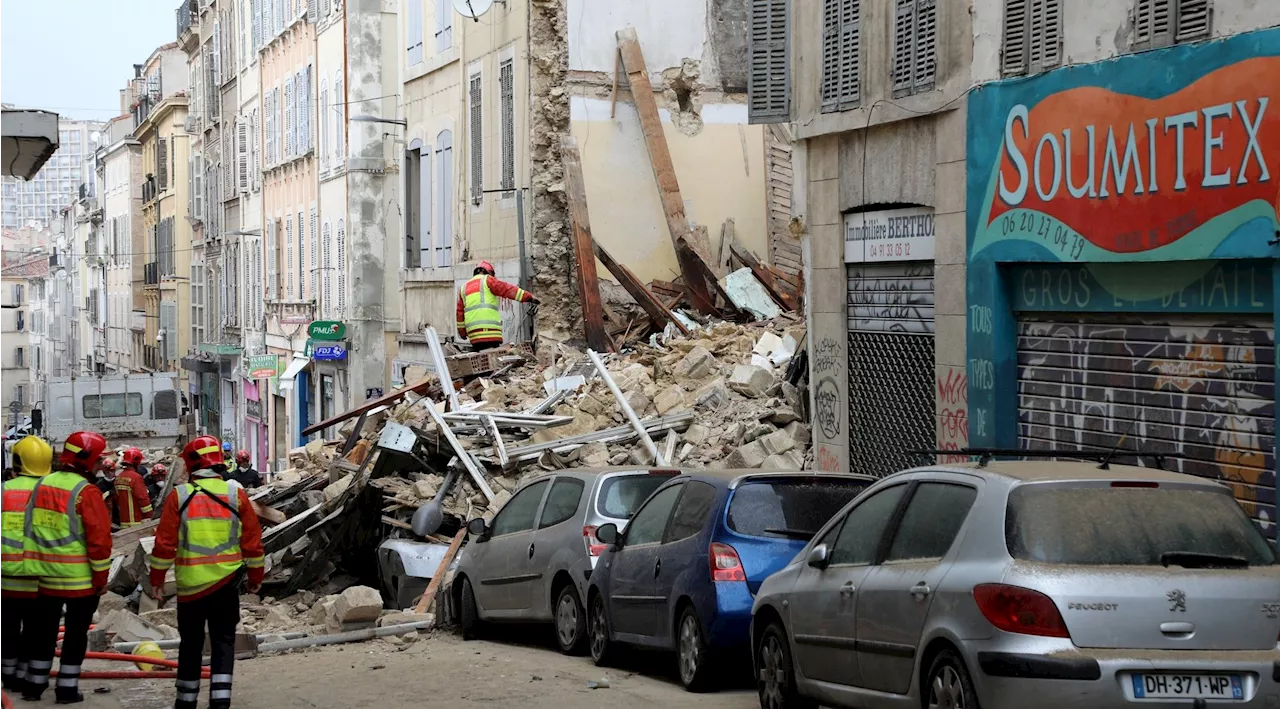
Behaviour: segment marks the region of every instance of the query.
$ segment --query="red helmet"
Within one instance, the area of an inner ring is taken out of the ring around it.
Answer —
[[[236,452],[235,459],[238,465],[248,465],[250,462],[250,455],[247,450],[241,449]]]
[[[102,459],[100,466],[100,469],[106,471],[111,471],[115,469],[117,464],[115,459],[110,457]]]
[[[71,434],[66,440],[62,451],[59,456],[59,464],[69,469],[82,474],[91,474],[96,471],[98,465],[107,447],[107,440],[100,434],[92,432],[81,431]]]
[[[495,275],[496,273],[494,266],[490,262],[486,260],[482,260],[477,264],[476,268],[484,271],[490,275]]]
[[[131,447],[123,451],[121,458],[123,465],[131,466],[135,468],[143,462],[143,454],[141,450],[135,447]]]
[[[185,446],[181,454],[182,459],[186,465],[188,473],[225,464],[221,447],[218,440],[211,436],[201,436],[194,439]]]
[[[150,474],[154,477],[167,477],[168,473],[167,467],[164,464],[158,463],[151,467]]]

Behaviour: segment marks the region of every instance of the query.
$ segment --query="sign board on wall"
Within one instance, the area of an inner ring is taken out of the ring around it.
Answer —
[[[339,341],[345,339],[345,324],[337,321],[313,321],[308,327],[308,335],[311,339],[327,341]]]
[[[254,379],[263,379],[276,377],[279,371],[279,355],[273,354],[266,355],[256,355],[249,357],[249,367],[250,377]]]
[[[844,226],[845,263],[866,263],[900,261],[930,261],[934,259],[935,226],[933,209],[926,207],[910,207],[897,209],[862,212],[845,215]]]
[[[318,345],[313,349],[312,358],[317,361],[344,361],[347,357],[347,351],[344,345],[336,343],[327,345]]]
[[[258,421],[262,421],[262,406],[260,401],[247,399],[245,400],[246,410],[246,417],[253,420]]]

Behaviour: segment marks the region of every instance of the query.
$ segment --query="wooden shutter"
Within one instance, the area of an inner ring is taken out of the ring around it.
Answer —
[[[914,46],[915,34],[916,0],[895,0],[895,13],[893,59],[893,78],[892,89],[895,96],[909,94],[913,86]]]
[[[838,110],[840,72],[840,31],[841,27],[840,14],[842,0],[823,0],[823,29],[821,79],[820,87],[821,95],[821,106],[823,113]]]
[[[419,265],[423,268],[429,268],[433,266],[432,252],[433,238],[431,225],[432,221],[432,201],[431,146],[424,146],[419,149],[418,169],[419,173],[418,185],[419,191],[419,221],[420,225],[419,248]]]
[[[320,5],[320,18],[323,19],[328,17],[331,11],[331,0],[321,0]]]
[[[298,155],[305,155],[311,149],[310,102],[311,87],[310,83],[311,73],[311,66],[308,66],[298,74],[296,91],[298,95],[297,119],[298,125],[296,138],[297,142],[296,151]]]
[[[193,198],[194,208],[194,218],[203,221],[204,213],[204,171],[203,156],[197,153],[193,162],[194,182]]]
[[[238,191],[246,192],[250,189],[249,168],[249,150],[248,117],[242,117],[237,120],[235,125],[236,131],[235,143],[236,147],[236,182]]]
[[[251,53],[256,53],[261,46],[261,30],[260,26],[261,14],[261,4],[262,0],[250,0],[250,35],[251,45],[249,49]]]
[[[267,245],[267,298],[273,300],[278,299],[278,254],[281,224],[278,219],[272,221],[268,230],[269,238]]]
[[[337,254],[337,307],[339,315],[345,313],[346,307],[346,287],[347,277],[345,221],[339,220],[337,224],[336,248]]]
[[[323,299],[322,315],[327,318],[333,314],[332,291],[333,276],[332,249],[332,231],[331,224],[327,222],[323,225],[322,239],[323,243],[323,258],[321,268],[323,273],[321,277]]]
[[[1178,0],[1177,28],[1175,38],[1176,43],[1209,38],[1211,28],[1211,11],[1210,0]]]
[[[1024,68],[1026,73],[1037,73],[1059,65],[1061,58],[1061,13],[1060,0],[1024,0],[1025,12],[1024,30],[1026,57]]]
[[[861,0],[841,0],[840,5],[839,53],[838,108],[844,110],[855,107],[860,103],[860,10]]]
[[[157,142],[156,158],[157,160],[156,173],[156,177],[158,189],[162,191],[168,188],[168,138],[160,137]]]
[[[294,250],[293,231],[293,217],[290,215],[285,217],[285,259],[284,268],[287,298],[291,300],[294,298],[293,259]]]
[[[317,0],[307,0],[307,22],[313,25],[317,23],[319,17]]]
[[[916,9],[914,49],[913,92],[929,91],[934,87],[936,79],[937,55],[937,0],[916,0]]]
[[[1028,36],[1028,0],[1005,0],[1002,57],[1002,74],[1008,76],[1025,74],[1027,70]]]
[[[483,197],[483,134],[482,111],[482,76],[479,72],[470,76],[469,96],[470,104],[469,131],[470,135],[470,174],[471,200],[473,204],[478,205],[482,203]]]
[[[502,158],[500,187],[505,190],[515,190],[514,129],[514,71],[513,58],[501,62],[499,72],[500,96],[500,133]],[[424,174],[429,174],[429,148],[423,151],[424,163]]]
[[[1174,20],[1173,5],[1176,0],[1136,0],[1134,11],[1134,25],[1133,40],[1134,48],[1141,49],[1168,46],[1174,41]]]
[[[749,59],[748,94],[749,123],[772,123],[785,122],[789,117],[790,80],[789,61],[789,0],[751,0],[748,46]]]
[[[422,7],[423,0],[406,0],[407,5],[405,15],[405,42],[407,58],[407,66],[413,66],[423,62],[423,41],[424,27]]]
[[[310,212],[310,217],[308,225],[308,237],[310,241],[310,276],[309,280],[310,284],[310,299],[314,301],[317,297],[317,279],[318,275],[317,262],[317,243],[319,239],[319,235],[317,231],[317,209],[313,206]],[[299,213],[299,222],[301,225],[302,213]],[[300,277],[300,292],[302,279]]]
[[[296,119],[295,103],[296,99],[294,81],[294,77],[290,76],[285,79],[284,98],[284,159],[292,158],[295,153]]]

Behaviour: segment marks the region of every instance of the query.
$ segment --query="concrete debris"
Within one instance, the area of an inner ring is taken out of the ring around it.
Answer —
[[[769,389],[775,382],[772,372],[759,366],[743,364],[735,366],[728,383],[732,390],[752,398],[759,398],[765,395]]]

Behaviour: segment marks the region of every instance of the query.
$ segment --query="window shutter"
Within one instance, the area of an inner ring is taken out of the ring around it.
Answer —
[[[346,112],[344,84],[340,69],[335,81],[334,99],[336,107],[334,143],[335,151],[336,167],[341,168],[345,167],[345,116]]]
[[[328,224],[324,227],[323,242],[323,252],[322,269],[324,273],[323,279],[322,317],[327,318],[333,314],[334,306],[332,299],[332,283],[333,253],[332,234]]]
[[[274,0],[274,34],[277,35],[283,31],[285,24],[285,4],[292,0]]]
[[[279,246],[279,236],[280,224],[279,220],[274,220],[270,223],[268,231],[269,239],[267,246],[267,298],[275,301],[278,297],[277,253]]]
[[[514,144],[514,68],[512,59],[508,59],[500,63],[499,78],[500,87],[501,137],[502,164],[501,169],[501,189],[511,191],[515,189]],[[429,150],[424,156],[424,162],[429,164]]]
[[[418,242],[419,252],[419,265],[423,268],[430,268],[434,262],[431,256],[433,245],[431,223],[432,210],[431,150],[429,146],[419,148],[419,208],[420,234]]]
[[[308,140],[310,131],[309,112],[310,108],[309,99],[309,88],[307,80],[308,71],[304,69],[298,73],[296,81],[297,103],[297,119],[296,154],[305,155],[309,149]]]
[[[790,84],[788,34],[790,0],[751,0],[748,42],[748,97],[749,119],[750,123],[771,123],[784,122],[789,116],[789,94]]]
[[[1174,40],[1173,4],[1176,0],[1137,0],[1134,11],[1134,48],[1142,49],[1166,46],[1170,45]]]
[[[413,66],[423,62],[423,27],[422,0],[406,0],[407,4],[405,15],[405,32],[406,58],[407,66]]]
[[[918,92],[931,89],[935,86],[937,59],[937,0],[916,0],[916,15],[915,24],[916,34],[914,42],[914,62],[913,91]]]
[[[310,257],[309,280],[310,284],[309,299],[315,301],[318,295],[317,284],[317,244],[319,237],[316,229],[317,211],[313,206],[310,213],[310,219],[308,224],[307,237],[309,244]],[[300,242],[301,238],[303,213],[299,212],[298,218],[299,220]],[[299,278],[299,291],[301,295],[304,278],[300,271]],[[301,253],[299,259],[301,271]]]
[[[220,26],[220,22],[215,22],[213,27],[212,44],[213,59],[212,64],[215,88],[220,87],[222,82],[222,67],[221,63],[222,59]],[[217,97],[211,95],[210,99],[211,103],[217,100]]]
[[[347,279],[346,244],[345,221],[339,220],[337,226],[337,234],[336,238],[337,244],[337,309],[339,314],[345,313],[346,307],[346,285]]]
[[[821,76],[821,105],[823,112],[837,111],[839,95],[840,71],[840,11],[843,0],[823,0],[823,34]],[[753,21],[756,6],[760,4],[756,2],[753,6]],[[754,21],[751,36],[755,36]],[[752,56],[754,69],[754,53]]]
[[[330,0],[321,0],[320,5],[320,18],[323,19],[328,17],[331,11],[331,4]]]
[[[260,23],[261,17],[261,0],[250,0],[250,20],[251,32],[250,36],[251,42],[250,53],[256,53],[261,45]]]
[[[285,160],[292,158],[295,153],[296,119],[295,104],[296,100],[293,75],[285,79],[284,98],[284,151],[283,156]]]
[[[860,10],[861,0],[840,0],[839,64],[838,105],[839,110],[846,110],[857,106],[860,102]]]
[[[157,153],[156,177],[158,189],[162,191],[168,189],[168,139],[162,137],[157,142]]]
[[[293,230],[293,219],[291,215],[285,218],[285,261],[284,268],[287,299],[294,299],[293,258],[294,251]]]
[[[448,267],[452,265],[451,254],[453,226],[452,218],[453,200],[453,178],[452,133],[447,130],[441,132],[437,138],[436,156],[439,175],[437,182],[439,197],[437,212],[436,242],[437,246],[437,267]]]
[[[203,157],[200,153],[195,156],[193,171],[194,171],[194,218],[203,221],[204,215],[204,168]]]
[[[188,160],[188,211],[193,218],[198,218],[195,206],[195,186],[194,155],[189,155]]]
[[[319,17],[318,12],[318,5],[317,0],[307,0],[307,22],[313,25],[317,23]]]
[[[1178,0],[1177,32],[1174,40],[1181,42],[1191,41],[1208,38],[1210,34],[1211,13],[1210,0]]]
[[[470,174],[471,200],[474,205],[481,205],[483,198],[483,144],[482,99],[482,74],[475,74],[470,77],[470,89],[469,93],[470,103],[469,131],[470,135]]]
[[[241,192],[246,192],[250,189],[249,170],[249,152],[248,117],[241,117],[236,122],[236,163],[237,189]]]
[[[437,53],[445,51],[451,48],[452,20],[452,9],[450,3],[443,0],[435,0],[436,28],[435,32]]]
[[[894,32],[893,77],[892,89],[895,96],[910,92],[913,85],[912,69],[914,65],[915,13],[916,0],[896,0],[896,6]]]
[[[309,64],[305,69],[304,73],[303,90],[303,100],[304,106],[303,117],[304,127],[303,131],[305,152],[309,152],[313,150],[315,146],[313,135],[311,107],[312,109],[311,99],[313,92],[313,67]]]
[[[1008,76],[1024,74],[1028,69],[1027,64],[1028,38],[1027,34],[1028,16],[1028,0],[1005,0],[1002,60],[1002,74]]]
[[[326,169],[330,160],[329,147],[329,133],[330,119],[328,114],[329,106],[327,82],[321,79],[319,93],[319,102],[317,116],[319,120],[316,127],[317,151],[321,168]]]

